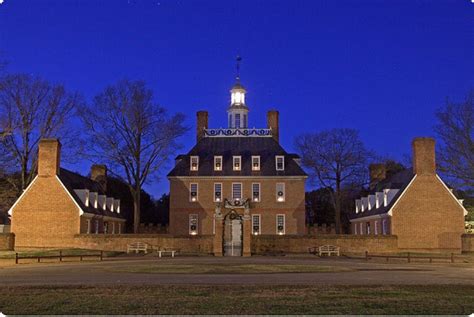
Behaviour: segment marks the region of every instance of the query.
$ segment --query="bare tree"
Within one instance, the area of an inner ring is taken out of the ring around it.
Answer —
[[[343,195],[343,186],[361,186],[367,182],[367,163],[371,154],[365,147],[359,137],[358,131],[350,129],[334,129],[317,133],[304,134],[296,138],[295,145],[302,158],[302,163],[308,170],[313,179],[323,188],[332,188],[334,191],[329,191],[332,198],[335,213],[336,233],[342,233],[341,218],[341,210]]]
[[[2,155],[0,163],[5,170],[19,170],[21,175],[21,186],[20,190],[24,190],[31,181],[36,173],[37,159],[37,146],[40,139],[50,137],[60,137],[64,144],[68,145],[68,136],[72,136],[73,132],[67,125],[74,108],[81,99],[79,95],[69,93],[60,85],[53,85],[42,79],[23,74],[9,74],[0,79],[0,129],[2,133],[0,151]]]
[[[158,106],[153,100],[153,92],[141,81],[130,81],[124,80],[106,88],[103,92],[96,96],[92,105],[84,108],[80,111],[80,115],[90,136],[92,155],[115,168],[111,172],[126,180],[134,200],[134,233],[138,232],[140,220],[140,204],[141,188],[151,175],[156,175],[178,147],[176,140],[186,132],[187,128],[183,124],[185,115],[179,114],[168,116],[164,108]]]
[[[461,187],[466,187],[470,189],[474,189],[474,89],[468,96],[464,102],[459,104],[447,102],[446,106],[442,109],[438,110],[436,114],[438,121],[435,130],[441,141],[437,154],[440,170],[453,180]]]

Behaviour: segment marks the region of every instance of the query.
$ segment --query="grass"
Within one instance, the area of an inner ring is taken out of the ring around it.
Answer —
[[[207,286],[189,285],[181,286],[166,285],[162,286],[42,286],[3,286],[0,298],[0,311],[4,314],[175,314],[453,314],[468,315],[474,311],[474,286],[464,285],[390,286],[227,286],[219,285]]]
[[[354,271],[352,269],[343,267],[308,265],[292,265],[274,264],[270,265],[254,264],[196,264],[188,265],[178,264],[174,265],[166,264],[156,264],[152,265],[149,264],[145,265],[136,265],[132,267],[114,269],[110,269],[108,271],[126,273],[145,273],[168,274],[259,274],[282,273],[323,273],[346,272]]]

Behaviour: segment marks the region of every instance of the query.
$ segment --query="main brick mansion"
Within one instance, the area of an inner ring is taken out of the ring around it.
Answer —
[[[208,111],[197,111],[197,136],[196,145],[186,154],[177,156],[175,166],[168,175],[170,183],[170,217],[169,232],[174,235],[214,235],[214,255],[250,255],[250,245],[251,235],[297,235],[305,233],[305,183],[307,176],[299,164],[299,157],[295,154],[287,153],[279,143],[279,111],[272,110],[267,112],[267,128],[250,129],[248,124],[249,118],[249,108],[246,103],[246,91],[237,75],[236,83],[230,91],[231,97],[230,104],[227,109],[228,129],[208,129]]]

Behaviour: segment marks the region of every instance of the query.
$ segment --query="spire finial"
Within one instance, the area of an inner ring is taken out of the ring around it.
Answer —
[[[237,55],[236,60],[236,79],[238,83],[240,80],[240,63],[242,60],[241,56],[239,55]]]

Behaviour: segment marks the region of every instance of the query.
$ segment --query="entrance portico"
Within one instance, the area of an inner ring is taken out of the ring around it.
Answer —
[[[238,200],[232,201],[225,199],[223,203],[217,203],[214,216],[215,222],[215,231],[213,247],[215,256],[242,256],[246,257],[251,256],[251,245],[250,202],[250,198],[243,201]]]

